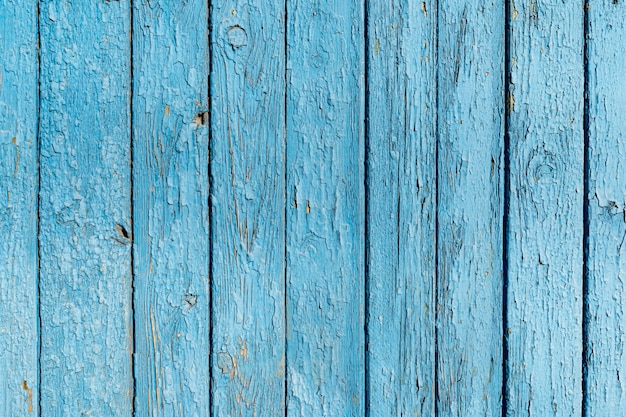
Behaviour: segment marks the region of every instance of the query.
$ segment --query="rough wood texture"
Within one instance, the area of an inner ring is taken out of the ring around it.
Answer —
[[[96,2],[85,8],[82,3],[41,1],[41,160],[40,225],[41,309],[41,406],[46,416],[130,416],[133,391],[131,368],[132,340],[131,281],[131,240],[127,235],[131,225],[130,172],[130,6],[128,1]]]
[[[582,323],[583,197],[583,1],[563,2],[559,0],[521,2],[516,0],[511,3],[510,32],[510,95],[508,99],[510,149],[510,203],[507,228],[509,285],[508,290],[508,383],[507,414],[513,416],[576,416],[581,414]]]
[[[38,182],[37,139],[38,107],[37,6],[36,1],[29,0],[11,1],[0,1],[0,237],[0,334],[0,417],[38,416],[38,349],[39,345],[38,318],[37,202]]]
[[[212,9],[211,130],[212,225],[213,365],[213,416],[283,416],[285,404],[285,77],[285,6],[283,2],[272,0],[242,0],[215,4]]]
[[[626,168],[624,164],[626,155],[626,58],[624,44],[626,37],[626,4],[612,0],[589,1],[587,54],[588,64],[588,111],[589,129],[588,168],[589,179],[587,195],[589,226],[587,269],[588,294],[586,298],[587,308],[586,323],[587,335],[586,416],[612,416],[623,415],[626,405],[626,388],[623,383],[626,373],[625,327],[626,289],[624,282],[626,275],[625,239],[626,235]]]
[[[368,2],[368,77],[367,216],[367,276],[368,302],[367,333],[368,411],[371,416],[434,416],[435,303],[434,298],[435,271],[436,127],[436,3],[396,0],[391,2]]]
[[[287,128],[287,328],[288,412],[289,416],[361,416],[364,412],[364,209],[364,11],[362,2],[338,0],[289,0],[287,6]]]
[[[503,156],[504,134],[503,126],[504,56],[504,3],[497,2],[445,0],[439,2],[438,33],[438,188],[437,218],[438,228],[437,325],[438,378],[437,383],[437,416],[501,416],[502,360],[502,280]]]
[[[137,0],[133,2],[133,117],[134,281],[135,341],[136,413],[140,416],[205,416],[210,414],[209,393],[210,311],[209,282],[209,254],[208,89],[208,7],[204,0],[180,2]]]

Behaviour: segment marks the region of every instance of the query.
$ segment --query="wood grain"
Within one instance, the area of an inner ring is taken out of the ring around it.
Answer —
[[[584,84],[583,41],[583,1],[565,2],[556,0],[523,2],[515,0],[511,4],[510,29],[510,95],[508,99],[509,122],[510,194],[507,229],[508,251],[508,320],[507,414],[513,416],[581,416],[582,390],[582,349],[583,171],[583,88]]]
[[[45,416],[77,416],[81,415],[130,416],[133,393],[132,358],[131,263],[131,240],[127,233],[131,230],[130,131],[130,6],[128,1],[97,2],[86,8],[73,2],[40,1],[41,55],[41,160],[40,222],[41,383],[41,408]]]
[[[504,74],[504,2],[495,2],[443,0],[439,4],[438,29],[438,185],[437,222],[438,226],[437,323],[437,416],[492,416],[501,415],[502,361],[502,298],[503,284],[502,261],[503,241],[502,220],[503,216]]]
[[[38,203],[38,49],[37,2],[29,0],[0,2],[0,237],[0,334],[0,416],[7,417],[38,416],[38,351],[39,347],[37,215]]]
[[[213,4],[211,18],[212,23],[211,122],[212,233],[213,355],[213,415],[227,416],[283,416],[285,404],[285,123],[285,5],[283,1],[263,0],[242,0]]]
[[[364,11],[362,2],[333,0],[290,0],[287,4],[287,317],[288,416],[362,416],[364,411],[364,162]]]
[[[366,406],[370,416],[414,415],[425,416],[434,415],[435,373],[435,286],[436,118],[436,31],[437,9],[435,1],[415,2],[401,0],[389,2],[368,2],[367,16],[368,54],[367,81],[368,85],[367,142],[367,333],[367,381],[368,401]]]
[[[208,97],[208,6],[203,0],[180,2],[142,0],[133,2],[133,184],[134,250],[135,372],[136,390],[135,413],[140,416],[205,416],[210,414],[209,370],[210,350],[209,244]]]
[[[586,314],[587,355],[585,412],[587,416],[614,415],[623,415],[626,405],[626,389],[622,380],[626,371],[626,361],[624,343],[626,336],[624,321],[626,301],[626,288],[623,281],[626,276],[626,261],[624,241],[626,234],[626,169],[624,165],[626,150],[626,120],[624,116],[626,107],[626,50],[624,43],[626,32],[626,6],[623,1],[599,0],[588,2],[587,64],[588,68],[588,193],[585,197],[588,205],[588,240]]]

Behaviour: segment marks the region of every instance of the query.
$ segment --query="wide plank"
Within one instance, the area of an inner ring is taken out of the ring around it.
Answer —
[[[211,113],[211,149],[212,307],[212,334],[213,416],[284,416],[285,402],[285,152],[285,5],[283,1],[265,0],[232,0],[213,5],[211,13],[212,30]]]
[[[21,0],[0,2],[0,236],[0,342],[0,416],[7,417],[37,416],[39,395],[38,367],[39,335],[38,298],[38,247],[37,243],[38,215],[38,46],[37,2],[33,0]]]
[[[439,2],[438,31],[438,162],[437,243],[438,247],[437,294],[437,416],[501,416],[502,360],[503,228],[504,160],[504,2],[444,0]]]
[[[367,387],[368,397],[366,406],[370,416],[385,417],[394,415],[419,416],[433,416],[435,409],[435,263],[436,239],[435,235],[436,169],[436,35],[437,5],[435,1],[416,2],[404,0],[395,0],[388,2],[367,2],[367,103],[367,248]]]
[[[614,416],[623,415],[626,405],[626,388],[622,380],[626,374],[626,330],[624,323],[626,300],[626,245],[626,168],[624,164],[626,153],[626,51],[624,44],[626,37],[626,5],[623,1],[607,0],[588,1],[587,15],[588,133],[587,171],[588,181],[586,200],[588,207],[588,226],[586,274],[586,339],[585,412],[587,416]]]
[[[46,416],[131,416],[133,392],[132,359],[131,189],[130,168],[130,4],[128,0],[95,2],[86,7],[78,2],[40,1],[41,55],[41,114],[40,145],[41,151],[40,228],[41,378],[41,407]]]
[[[511,2],[509,21],[510,88],[507,99],[510,173],[508,216],[506,237],[508,278],[507,309],[507,415],[522,416],[581,416],[582,392],[583,208],[583,163],[584,159],[583,116],[584,66],[583,59],[583,1],[564,2],[559,0],[523,1],[515,0]]]
[[[210,374],[209,209],[209,179],[208,76],[209,72],[208,19],[208,2],[201,0],[180,2],[137,0],[133,2],[133,206],[135,343],[136,349],[134,366],[136,386],[135,413],[139,416],[208,416],[210,412]]]
[[[365,403],[364,300],[364,70],[364,2],[351,0],[288,0],[287,5],[287,291],[287,415],[292,416],[363,416]]]

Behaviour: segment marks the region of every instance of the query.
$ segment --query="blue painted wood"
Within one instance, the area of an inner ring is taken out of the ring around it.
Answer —
[[[38,166],[37,162],[38,142],[37,138],[38,116],[38,63],[37,48],[38,34],[36,0],[0,1],[0,236],[0,302],[0,417],[39,416],[38,403],[38,263],[37,246]]]
[[[213,416],[283,416],[285,404],[285,43],[285,2],[272,0],[241,0],[213,4],[211,17],[212,29],[211,115],[212,241],[212,291],[213,297],[212,334]]]
[[[366,405],[370,416],[434,416],[435,382],[435,253],[436,247],[435,224],[436,176],[436,29],[437,7],[434,1],[418,2],[401,0],[389,2],[368,2],[368,36],[367,193],[367,278],[368,298],[367,333],[367,381],[368,401]]]
[[[501,415],[502,363],[502,300],[503,282],[502,263],[503,241],[502,220],[503,216],[504,72],[504,2],[497,2],[444,0],[439,2],[438,31],[438,184],[437,222],[438,226],[437,323],[437,416],[458,416]]]
[[[626,234],[626,170],[624,166],[626,147],[626,120],[624,113],[626,106],[626,50],[623,45],[626,34],[626,6],[623,1],[606,0],[588,1],[588,32],[587,36],[588,82],[588,171],[589,178],[587,199],[588,209],[588,240],[586,314],[587,355],[585,412],[587,416],[623,415],[626,405],[626,389],[623,382],[626,371],[624,313],[626,302],[626,289],[624,285],[626,274],[626,261],[624,241]]]
[[[364,414],[364,118],[364,17],[363,2],[336,0],[289,0],[287,5],[287,334],[288,416],[360,416]]]
[[[581,416],[582,392],[582,364],[583,156],[583,1],[564,2],[558,0],[521,2],[516,0],[511,3],[510,29],[510,95],[508,99],[509,120],[510,196],[507,231],[508,247],[508,316],[507,416]]]
[[[209,46],[208,41],[208,7],[204,0],[177,2],[140,0],[133,2],[133,172],[134,261],[135,360],[134,364],[136,388],[135,416],[205,416],[210,414],[209,370],[210,342],[209,246],[208,93]]]
[[[45,416],[130,416],[133,393],[132,357],[131,261],[130,134],[130,5],[128,1],[96,2],[87,7],[76,3],[47,0],[40,2],[41,52],[41,160],[40,223],[41,361],[41,408]]]

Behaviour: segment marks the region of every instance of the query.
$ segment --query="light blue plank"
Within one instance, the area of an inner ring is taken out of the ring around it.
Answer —
[[[583,150],[583,1],[549,0],[524,2],[516,0],[511,3],[510,29],[510,94],[508,98],[509,123],[510,195],[507,230],[508,252],[508,292],[507,319],[508,325],[507,414],[513,416],[577,416],[581,414],[582,370]]]
[[[134,245],[135,376],[136,386],[135,416],[208,416],[210,411],[209,379],[209,360],[210,356],[209,237],[208,106],[208,8],[205,0],[179,2],[139,0],[133,2],[133,189]]]
[[[212,54],[211,97],[212,259],[213,329],[212,334],[213,416],[283,416],[285,404],[285,75],[285,6],[283,1],[267,0],[229,0],[212,6]]]
[[[287,6],[287,202],[287,322],[288,416],[361,416],[364,412],[364,125],[364,17],[363,2],[336,0],[289,0]]]
[[[435,159],[436,141],[436,29],[437,7],[434,1],[419,2],[395,0],[390,2],[368,1],[368,85],[367,208],[368,350],[367,383],[368,397],[367,407],[370,416],[433,416],[435,393],[435,252],[436,248],[435,227],[436,173]]]
[[[589,227],[587,269],[587,298],[586,333],[587,339],[586,416],[614,416],[623,415],[626,409],[626,387],[623,382],[626,372],[626,329],[624,325],[626,300],[626,288],[624,282],[626,275],[626,213],[626,169],[624,165],[626,150],[626,37],[626,6],[623,1],[605,0],[589,1],[587,54],[588,62],[588,111],[589,129],[588,168],[589,179],[587,195]]]
[[[133,382],[131,361],[132,347],[131,286],[131,240],[126,237],[131,229],[130,168],[130,6],[128,1],[104,1],[91,4],[47,0],[41,2],[41,160],[40,225],[41,275],[41,406],[46,416],[130,416],[132,411]]]
[[[0,241],[0,417],[38,416],[38,357],[39,335],[38,329],[37,236],[37,189],[38,185],[37,142],[38,107],[37,2],[30,0],[11,1],[1,0],[0,5],[0,235],[4,237]]]
[[[502,360],[502,298],[503,284],[502,261],[503,241],[502,220],[503,216],[504,74],[504,3],[499,1],[470,1],[444,0],[439,2],[438,39],[438,199],[437,207],[438,237],[437,319],[438,393],[437,408],[439,416],[501,416]]]

